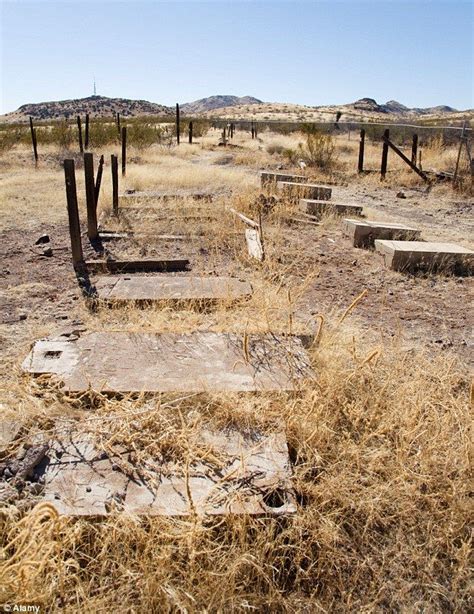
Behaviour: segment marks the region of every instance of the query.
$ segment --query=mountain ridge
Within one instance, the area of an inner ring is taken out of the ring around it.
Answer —
[[[383,104],[378,104],[375,99],[366,97],[344,105],[311,106],[286,103],[268,103],[251,96],[235,96],[218,94],[180,105],[182,115],[193,115],[205,117],[246,118],[266,120],[273,119],[292,121],[331,121],[331,114],[341,113],[344,120],[351,121],[357,119],[364,121],[397,118],[415,119],[433,115],[450,117],[462,113],[469,113],[473,110],[460,112],[452,107],[445,105],[422,108],[410,108],[395,100],[391,100]],[[35,120],[52,120],[67,119],[88,113],[92,117],[110,117],[119,112],[123,118],[150,115],[174,115],[175,111],[174,107],[148,101],[100,96],[90,96],[85,98],[24,104],[15,111],[1,116],[0,121],[10,123],[27,121],[30,116]]]

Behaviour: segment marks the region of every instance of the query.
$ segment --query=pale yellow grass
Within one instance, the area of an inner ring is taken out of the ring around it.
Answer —
[[[12,505],[1,514],[0,599],[6,603],[36,603],[51,612],[100,612],[118,608],[156,612],[285,612],[466,611],[469,607],[469,558],[471,550],[469,494],[470,415],[468,382],[454,358],[445,353],[426,356],[422,348],[405,352],[399,339],[382,344],[364,336],[351,318],[358,306],[334,313],[319,313],[305,321],[297,316],[301,294],[318,273],[295,248],[283,246],[284,227],[278,219],[293,207],[285,204],[265,230],[269,248],[266,263],[250,265],[246,259],[242,227],[227,214],[223,225],[211,224],[209,268],[217,265],[219,245],[228,248],[233,265],[254,285],[252,299],[206,311],[191,309],[102,309],[92,314],[80,300],[69,316],[82,318],[88,330],[180,331],[206,330],[233,331],[245,336],[248,332],[312,332],[317,337],[309,350],[317,377],[304,391],[293,395],[197,395],[172,401],[169,397],[108,398],[99,394],[78,398],[20,373],[19,365],[33,339],[57,330],[58,324],[26,321],[21,341],[6,328],[2,333],[12,349],[1,357],[2,374],[1,399],[5,417],[18,419],[28,433],[55,437],[55,429],[66,428],[92,435],[102,450],[131,445],[142,464],[166,452],[181,463],[201,452],[189,446],[194,423],[212,426],[285,430],[290,448],[299,513],[290,518],[252,518],[243,515],[220,518],[146,518],[117,513],[101,520],[60,518],[50,506],[39,506],[31,512]],[[178,152],[133,152],[144,166],[142,189],[167,189],[171,186],[193,188],[235,188],[232,202],[238,209],[256,214],[257,168],[218,168],[217,176],[208,156],[231,152],[202,150],[203,159],[196,171],[208,173],[204,184],[197,175],[186,183],[192,157],[183,149]],[[18,223],[66,220],[62,171],[25,168],[10,185],[11,192],[23,196],[34,183],[30,176],[46,178],[36,184],[35,206],[28,200],[19,200]],[[138,162],[130,162],[127,184],[135,178],[140,181]],[[264,156],[268,165],[278,159],[253,146],[248,155]],[[308,278],[296,284],[293,273],[304,265]],[[236,176],[249,183],[242,195]],[[10,455],[18,451],[22,439],[9,448]],[[110,195],[104,191],[100,200],[105,205]],[[240,227],[242,238],[230,234]],[[51,189],[49,172],[57,183]]]

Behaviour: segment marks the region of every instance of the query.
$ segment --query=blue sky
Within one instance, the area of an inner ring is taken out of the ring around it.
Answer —
[[[255,1],[217,0],[213,2],[109,1],[1,1],[2,44],[1,67],[1,112],[12,111],[23,103],[91,96],[95,74],[98,94],[143,99],[165,104],[181,103],[215,94],[253,95],[266,101],[288,102],[312,105],[346,103],[365,96],[372,97],[379,102],[395,99],[409,106],[427,106],[446,104],[459,108],[473,107],[473,15],[471,2],[420,0],[413,2],[375,0],[369,1]]]

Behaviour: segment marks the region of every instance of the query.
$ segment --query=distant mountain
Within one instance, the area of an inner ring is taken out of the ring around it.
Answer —
[[[295,121],[333,121],[337,114],[341,114],[341,121],[392,121],[439,117],[445,120],[459,121],[472,117],[472,110],[460,112],[449,106],[443,105],[426,108],[410,108],[393,99],[383,104],[378,104],[375,99],[366,97],[344,105],[311,106],[285,103],[270,103],[248,96],[216,95],[180,105],[183,115],[214,118]],[[29,104],[23,105],[16,111],[0,116],[0,121],[10,123],[28,121],[29,116],[36,120],[53,120],[73,118],[78,115],[84,116],[87,112],[92,117],[112,117],[118,112],[124,117],[152,115],[162,115],[174,116],[175,108],[143,100],[137,100],[99,96],[91,96],[86,98]]]
[[[79,115],[84,115],[88,113],[92,117],[114,116],[117,112],[126,117],[142,115],[168,115],[174,113],[173,108],[143,100],[136,100],[120,98],[112,98],[101,96],[91,96],[86,98],[25,104],[15,111],[4,115],[2,119],[9,122],[27,120],[29,116],[37,120],[65,119]]]
[[[256,98],[249,96],[240,97],[229,95],[215,95],[181,105],[181,110],[187,114],[194,114],[203,113],[217,109],[227,107],[256,104],[260,104],[263,102]]]
[[[388,112],[394,113],[401,114],[409,112],[410,109],[406,106],[394,100],[393,100],[386,102],[383,106],[384,109]]]

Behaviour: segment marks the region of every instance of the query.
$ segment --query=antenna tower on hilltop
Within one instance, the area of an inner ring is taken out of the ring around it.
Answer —
[[[94,75],[93,82],[93,95],[95,96],[97,95],[96,90],[96,84],[95,77]]]

